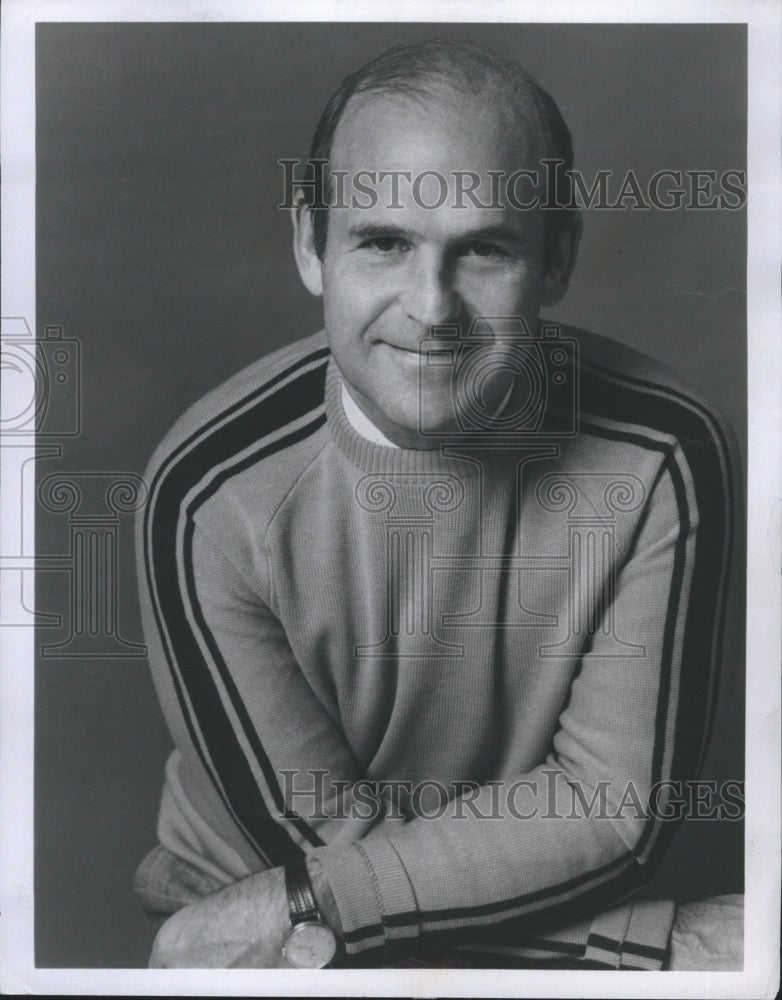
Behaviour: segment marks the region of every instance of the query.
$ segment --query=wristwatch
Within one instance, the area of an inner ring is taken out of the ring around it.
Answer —
[[[288,963],[295,968],[316,969],[326,967],[336,954],[337,944],[335,933],[323,921],[313,894],[306,862],[302,860],[285,866],[285,874],[290,920],[292,928],[283,946],[283,954]]]

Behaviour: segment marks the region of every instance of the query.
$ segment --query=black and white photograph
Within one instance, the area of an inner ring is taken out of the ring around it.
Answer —
[[[780,819],[780,174],[780,11],[774,3],[542,4],[304,4],[10,2],[2,12],[2,661],[1,991],[14,994],[774,997],[779,985]]]

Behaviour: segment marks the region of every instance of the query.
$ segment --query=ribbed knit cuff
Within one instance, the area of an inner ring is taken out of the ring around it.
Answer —
[[[356,954],[374,949],[386,949],[395,942],[412,941],[421,934],[415,895],[405,869],[391,843],[382,836],[370,837],[361,842],[337,849],[321,848],[312,853],[319,859],[332,891],[344,931],[347,954]],[[521,933],[518,946],[492,948],[485,945],[466,946],[467,950],[508,952],[532,958],[572,957],[617,969],[660,970],[667,960],[671,930],[675,915],[675,904],[668,899],[627,903],[596,916],[591,920],[560,928],[535,940]]]
[[[334,850],[327,848],[314,850],[313,857],[317,857],[329,882],[340,917],[344,933],[347,954],[353,954],[387,946],[391,941],[415,939],[420,932],[415,897],[407,874],[395,850],[384,837],[368,837],[361,842]]]
[[[584,960],[603,963],[617,969],[660,970],[667,959],[671,929],[675,915],[675,904],[669,900],[655,900],[629,903],[598,915],[591,923]]]

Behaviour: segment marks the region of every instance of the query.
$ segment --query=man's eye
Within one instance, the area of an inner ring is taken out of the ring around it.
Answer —
[[[377,237],[366,240],[362,245],[363,246],[381,253],[387,254],[397,250],[401,250],[405,248],[402,240],[398,237],[389,236],[387,237]]]
[[[469,248],[471,253],[476,256],[482,257],[499,256],[503,256],[503,252],[499,247],[487,243],[478,242],[470,244]]]

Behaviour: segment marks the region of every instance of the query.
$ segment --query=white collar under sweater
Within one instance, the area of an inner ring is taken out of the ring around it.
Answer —
[[[373,443],[394,448],[399,447],[387,438],[382,433],[358,406],[350,394],[343,379],[341,389],[341,399],[343,408],[348,421],[356,432]]]

